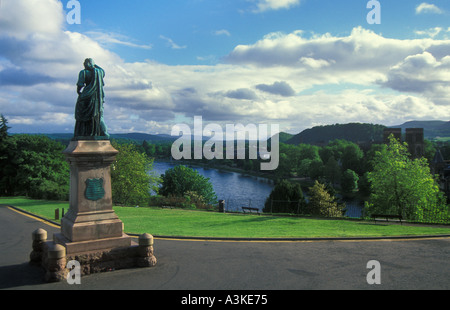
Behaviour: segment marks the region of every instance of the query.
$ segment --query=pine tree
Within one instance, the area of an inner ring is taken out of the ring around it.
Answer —
[[[343,214],[343,208],[336,202],[334,197],[328,192],[325,185],[315,181],[314,186],[309,188],[309,198],[308,209],[311,214],[316,215],[327,217],[341,217]]]

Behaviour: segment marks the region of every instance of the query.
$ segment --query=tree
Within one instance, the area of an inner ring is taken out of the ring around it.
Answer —
[[[7,121],[3,114],[0,114],[0,143],[2,143],[8,136],[8,132],[7,132],[10,127],[7,126]]]
[[[292,165],[288,157],[285,153],[281,153],[280,151],[279,158],[279,164],[276,170],[275,171],[276,175],[280,177],[281,178],[283,177],[290,176],[291,168],[292,170]]]
[[[403,144],[399,142],[391,135],[389,139],[389,144],[386,148],[376,153],[374,160],[374,170],[368,174],[372,192],[367,207],[369,214],[378,213],[397,214],[401,214],[406,218],[410,220],[422,221],[425,220],[426,214],[431,211],[436,212],[445,212],[446,207],[443,202],[443,198],[436,181],[430,172],[430,169],[425,158],[415,159],[411,159],[406,143]]]
[[[356,172],[360,173],[361,169],[361,161],[363,157],[364,154],[357,144],[353,143],[349,143],[344,149],[342,156],[342,167],[344,172],[348,169],[352,170]]]
[[[298,176],[309,176],[309,168],[311,164],[312,160],[310,159],[303,159],[300,163],[297,173],[298,173]]]
[[[369,197],[371,192],[371,187],[370,182],[368,178],[369,172],[366,172],[359,178],[358,183],[358,189],[360,194],[365,197]]]
[[[113,143],[113,145],[119,152],[114,163],[112,164],[111,171],[112,196],[115,203],[129,206],[134,205],[143,205],[147,204],[152,191],[157,191],[160,180],[158,176],[151,174],[153,167],[153,159],[150,159],[145,153],[139,152],[136,146],[132,144],[121,144]]]
[[[207,203],[212,204],[216,203],[217,197],[214,191],[213,187],[208,178],[206,178],[193,169],[182,165],[178,165],[173,168],[166,170],[162,177],[162,185],[158,193],[166,197],[170,196],[183,197],[189,192],[195,192]]]
[[[341,177],[341,169],[338,162],[335,160],[334,156],[330,156],[332,157],[329,157],[324,167],[324,176],[327,180],[333,184],[334,184],[340,181]]]
[[[0,114],[0,169],[1,173],[0,178],[0,195],[7,195],[10,190],[10,176],[6,173],[10,165],[8,158],[9,149],[10,149],[9,145],[10,143],[9,141],[7,121],[3,114]]]
[[[302,189],[300,184],[296,184],[292,183],[287,180],[283,180],[276,184],[271,193],[267,199],[264,207],[263,212],[286,213],[298,213],[300,208],[303,210],[305,205],[305,202]]]
[[[2,141],[0,166],[2,174],[0,180],[0,189],[2,194],[9,195],[22,195],[37,199],[67,200],[69,193],[69,166],[63,154],[64,146],[60,143],[52,140],[45,136],[31,135],[16,135],[8,137]]]
[[[324,176],[324,165],[321,159],[314,159],[311,163],[309,167],[309,177],[316,180]]]
[[[372,144],[370,148],[366,153],[362,162],[362,170],[365,172],[373,171],[375,164],[375,159],[377,152],[383,152],[387,149],[387,145],[385,144]]]
[[[328,192],[325,185],[315,181],[314,186],[309,188],[309,199],[308,208],[310,213],[314,215],[318,215],[328,217],[341,217],[343,214],[343,208],[336,202],[334,197]]]
[[[342,174],[341,187],[342,189],[345,194],[350,194],[357,190],[359,177],[356,172],[350,169],[348,169]]]

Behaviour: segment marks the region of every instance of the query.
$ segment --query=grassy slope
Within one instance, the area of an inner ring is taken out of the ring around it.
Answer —
[[[426,227],[394,224],[374,223],[370,221],[337,220],[329,219],[315,219],[292,217],[280,217],[265,215],[226,214],[215,212],[208,212],[170,209],[148,208],[135,208],[115,207],[114,209],[119,217],[124,222],[125,232],[130,233],[148,233],[158,236],[224,237],[261,238],[281,238],[342,237],[389,236],[450,234],[450,227],[434,226]],[[30,212],[54,220],[54,210],[58,208],[68,210],[68,202],[59,202],[31,200],[20,198],[0,198],[0,204],[12,205]]]

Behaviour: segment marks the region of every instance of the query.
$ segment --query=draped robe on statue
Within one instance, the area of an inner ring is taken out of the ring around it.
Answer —
[[[92,59],[87,59],[85,62],[85,69],[80,72],[77,85],[79,94],[75,110],[75,117],[76,121],[74,134],[75,138],[87,138],[100,137],[109,138],[106,125],[103,119],[103,114],[104,94],[103,89],[104,83],[103,79],[105,75],[104,70],[95,64]],[[84,87],[83,92],[79,92]]]

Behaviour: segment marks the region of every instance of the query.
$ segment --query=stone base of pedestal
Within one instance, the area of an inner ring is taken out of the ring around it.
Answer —
[[[30,264],[35,265],[42,266],[45,271],[44,281],[49,282],[57,282],[67,280],[74,262],[80,267],[79,272],[80,277],[96,273],[112,271],[122,269],[144,267],[152,267],[156,265],[157,261],[153,251],[153,236],[146,234],[140,236],[137,243],[132,240],[129,236],[125,235],[121,238],[102,239],[86,242],[67,242],[68,240],[60,234],[55,234],[55,240],[51,241],[46,240],[47,234],[45,230],[40,229],[33,232],[33,250],[30,255]]]
[[[63,245],[66,249],[66,254],[68,255],[74,253],[86,252],[90,251],[108,249],[128,247],[131,246],[132,242],[131,237],[125,234],[120,237],[115,237],[75,242],[69,240],[60,233],[54,234],[53,239],[55,243]]]

